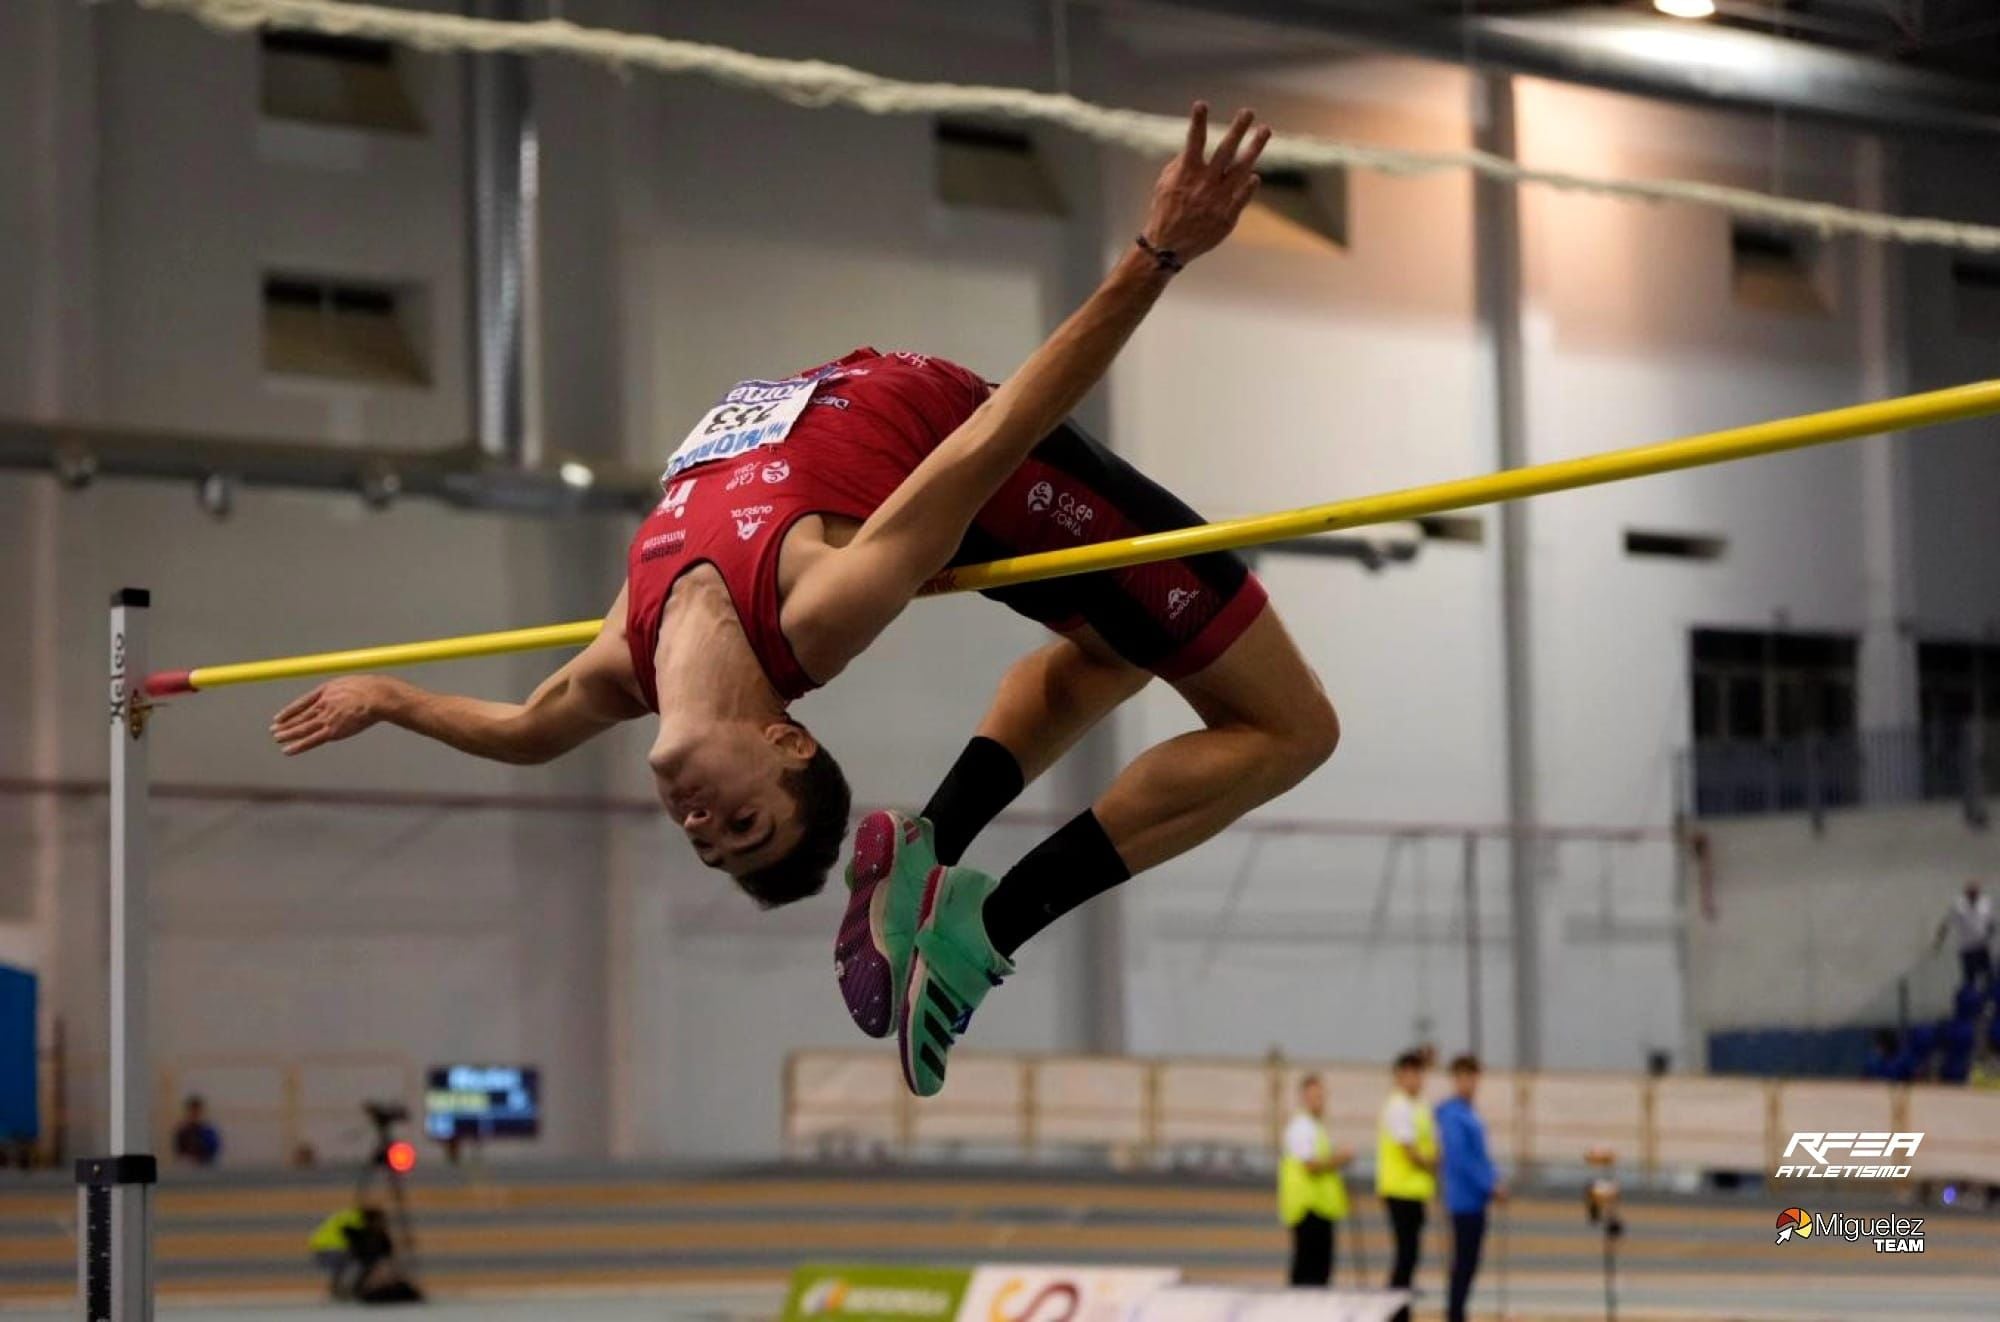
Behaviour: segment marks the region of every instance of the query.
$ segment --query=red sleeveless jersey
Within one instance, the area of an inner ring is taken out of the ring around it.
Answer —
[[[821,378],[809,404],[780,443],[686,467],[667,481],[663,499],[638,530],[628,552],[627,638],[636,676],[649,709],[659,710],[653,662],[664,608],[673,585],[687,570],[704,563],[714,566],[725,584],[751,648],[777,692],[788,702],[817,687],[794,654],[781,629],[778,566],[783,539],[799,518],[820,513],[864,521],[930,452],[982,403],[991,389],[980,377],[955,363],[915,353],[883,354],[866,347],[799,376]]]

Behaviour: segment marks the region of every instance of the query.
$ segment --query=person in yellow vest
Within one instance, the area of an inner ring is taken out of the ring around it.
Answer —
[[[1421,1099],[1425,1062],[1421,1052],[1407,1051],[1396,1059],[1393,1069],[1394,1086],[1381,1111],[1378,1126],[1376,1186],[1389,1215],[1396,1250],[1388,1283],[1392,1289],[1410,1289],[1416,1269],[1427,1204],[1435,1196],[1438,1148],[1432,1111]],[[1410,1322],[1407,1306],[1396,1314],[1393,1322]]]
[[[1322,1078],[1309,1074],[1300,1082],[1299,1106],[1284,1132],[1278,1179],[1279,1216],[1293,1236],[1289,1280],[1290,1285],[1326,1287],[1331,1281],[1335,1262],[1337,1224],[1348,1215],[1349,1205],[1341,1170],[1354,1157],[1351,1149],[1333,1147],[1324,1124],[1326,1092]]]

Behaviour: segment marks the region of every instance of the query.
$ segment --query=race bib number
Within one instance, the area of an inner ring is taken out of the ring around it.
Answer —
[[[751,380],[736,385],[698,421],[670,459],[662,476],[663,484],[672,481],[681,471],[700,463],[729,457],[781,442],[809,403],[820,382],[820,378],[795,378],[781,381]]]

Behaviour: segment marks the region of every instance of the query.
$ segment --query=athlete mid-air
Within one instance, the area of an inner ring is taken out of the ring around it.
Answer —
[[[649,762],[659,795],[705,864],[724,869],[767,908],[815,894],[839,860],[852,802],[832,755],[786,713],[790,701],[843,673],[942,568],[1199,524],[1194,511],[1065,421],[1180,269],[1228,237],[1258,186],[1253,167],[1270,134],[1243,110],[1209,153],[1205,106],[1195,106],[1183,150],[1161,172],[1142,233],[1085,303],[1001,386],[934,356],[862,350],[790,378],[741,382],[698,422],[666,468],[663,499],[632,540],[625,583],[597,638],[518,705],[439,694],[379,675],[334,679],[291,703],[273,719],[273,737],[292,755],[388,721],[475,755],[511,762],[545,762],[619,722],[658,714]],[[907,1082],[925,1096],[942,1087],[949,1050],[1023,942],[1084,901],[1194,846],[1299,781],[1332,754],[1339,732],[1332,706],[1242,560],[1213,554],[1000,589],[987,594],[1053,630],[1056,639],[1013,665],[978,730],[919,818],[873,813],[858,828],[835,964],[850,1014],[872,1036],[898,1032]],[[997,878],[957,865],[970,841],[1092,725],[1158,675],[1178,689],[1203,725],[1140,754],[1094,803]]]

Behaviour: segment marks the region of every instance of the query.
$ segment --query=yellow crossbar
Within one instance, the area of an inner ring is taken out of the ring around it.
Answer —
[[[1253,516],[948,570],[924,586],[924,595],[989,589],[1036,580],[1245,547],[1369,525],[1409,520],[1439,513],[1851,439],[2000,413],[2000,380],[1991,380],[1578,458],[1259,516]],[[158,694],[586,644],[599,632],[600,619],[572,623],[167,672],[148,678],[148,691]]]

